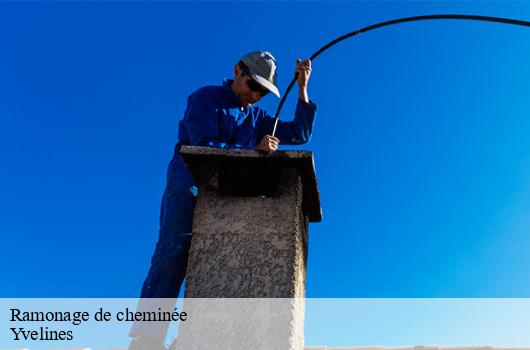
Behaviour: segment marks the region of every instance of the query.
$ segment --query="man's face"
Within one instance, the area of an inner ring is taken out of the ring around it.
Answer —
[[[254,80],[247,74],[243,70],[238,64],[236,64],[234,74],[234,81],[232,84],[232,91],[238,96],[241,101],[242,105],[246,107],[251,105],[257,102],[264,96],[269,92],[267,90]]]

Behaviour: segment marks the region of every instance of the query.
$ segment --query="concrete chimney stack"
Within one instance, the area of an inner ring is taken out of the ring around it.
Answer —
[[[321,222],[322,216],[312,153],[307,151],[281,151],[265,154],[249,150],[225,150],[213,148],[184,146],[180,151],[200,188],[194,215],[193,234],[189,258],[184,309],[189,313],[189,320],[182,323],[176,349],[251,349],[303,350],[303,329],[308,233],[308,222]]]

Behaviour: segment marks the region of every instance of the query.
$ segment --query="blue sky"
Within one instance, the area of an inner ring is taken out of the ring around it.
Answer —
[[[187,96],[202,85],[217,84],[232,74],[233,66],[242,54],[255,49],[270,49],[278,60],[280,92],[289,84],[296,57],[307,57],[333,38],[369,24],[405,16],[436,13],[480,14],[530,20],[530,4],[523,2],[391,2],[290,3],[66,2],[0,2],[0,230],[2,297],[137,297],[156,241],[160,199],[165,183],[165,171],[176,141],[177,123],[183,113]],[[325,221],[310,226],[307,294],[313,297],[530,297],[529,211],[530,201],[530,87],[530,28],[478,22],[434,21],[410,23],[370,32],[334,47],[315,61],[309,92],[319,109],[312,141],[301,148],[314,151]],[[291,119],[296,93],[291,93],[281,118]],[[268,95],[260,104],[273,113],[279,100]]]

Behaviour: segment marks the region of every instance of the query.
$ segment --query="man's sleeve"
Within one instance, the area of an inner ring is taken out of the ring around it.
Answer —
[[[235,144],[228,144],[219,140],[218,111],[215,102],[215,97],[205,91],[198,90],[198,91],[189,96],[184,118],[184,123],[187,130],[190,141],[190,145],[195,146],[202,146],[218,148],[241,148],[241,145]]]
[[[281,144],[296,145],[306,143],[310,140],[311,136],[317,109],[317,105],[312,102],[307,103],[299,99],[295,111],[295,118],[291,121],[286,121],[278,120],[278,123],[275,136],[279,139]],[[264,135],[271,134],[274,127],[274,117],[270,115],[266,115],[263,119],[260,135],[259,142]]]

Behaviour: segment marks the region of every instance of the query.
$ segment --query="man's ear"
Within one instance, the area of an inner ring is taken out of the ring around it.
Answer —
[[[234,77],[236,77],[240,75],[241,73],[241,69],[239,65],[240,64],[235,64],[234,69]]]

